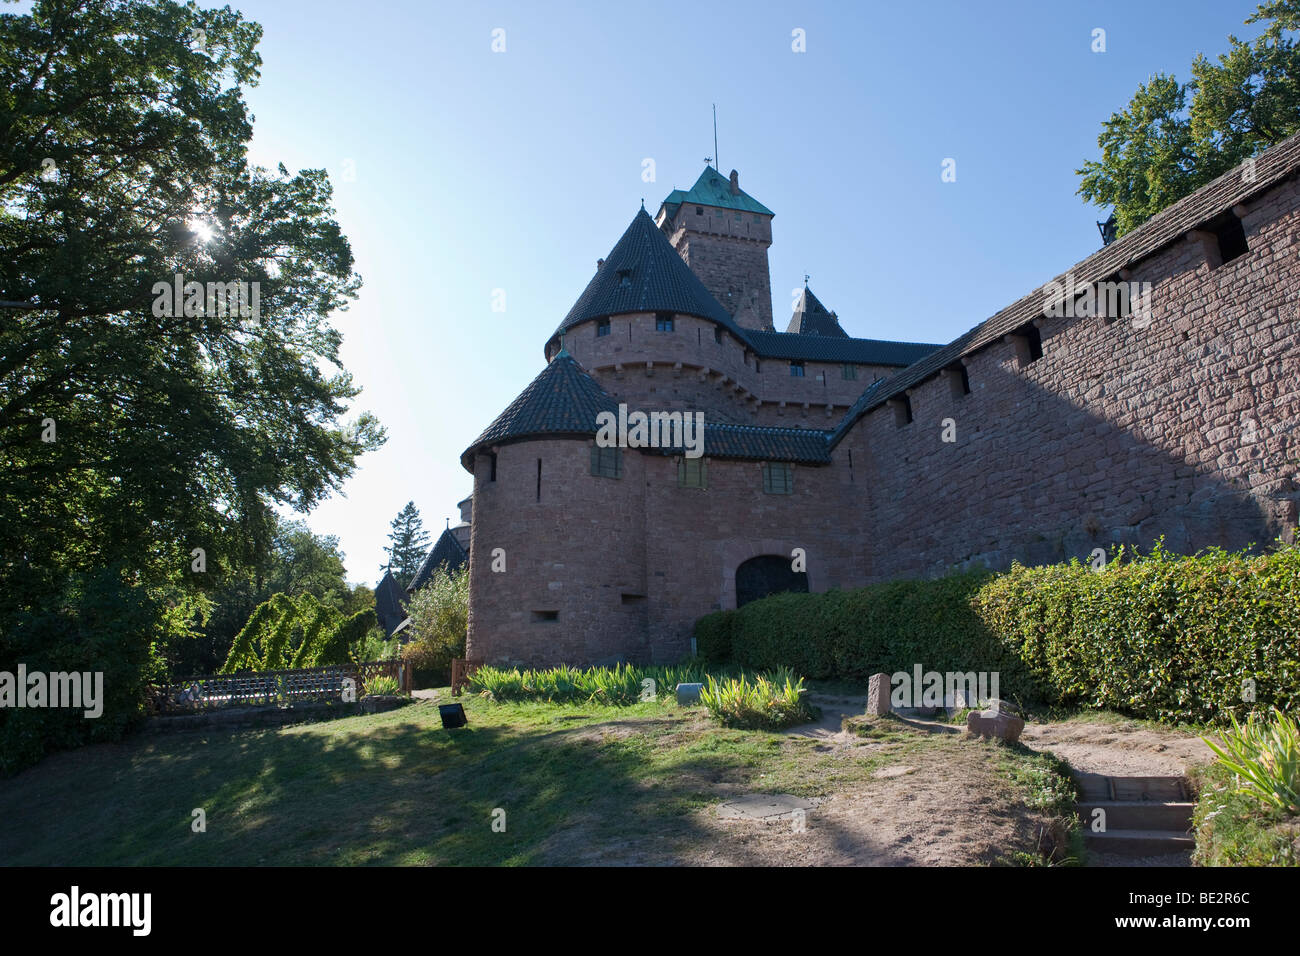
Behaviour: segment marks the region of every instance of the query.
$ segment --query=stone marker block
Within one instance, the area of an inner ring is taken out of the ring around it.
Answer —
[[[1008,742],[1017,742],[1025,724],[1023,719],[1005,711],[991,709],[980,712],[973,711],[967,716],[967,731],[987,737],[997,737]]]
[[[700,701],[700,696],[703,685],[702,683],[679,683],[676,687],[676,697],[678,705],[687,705],[698,704]]]
[[[890,698],[890,675],[886,673],[878,673],[870,676],[866,714],[877,716],[887,714],[891,711]]]

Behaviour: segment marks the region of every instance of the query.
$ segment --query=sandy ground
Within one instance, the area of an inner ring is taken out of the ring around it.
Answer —
[[[1027,724],[1020,741],[1032,749],[1050,751],[1068,762],[1078,772],[1103,774],[1109,776],[1182,776],[1194,764],[1207,763],[1214,758],[1212,752],[1198,737],[1172,729],[1154,730],[1135,723],[1116,723],[1096,721],[1072,721],[1055,724]]]

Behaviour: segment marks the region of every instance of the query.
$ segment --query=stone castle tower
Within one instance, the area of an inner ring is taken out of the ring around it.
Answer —
[[[460,455],[473,478],[467,658],[542,667],[560,663],[673,662],[689,653],[695,620],[781,590],[819,591],[969,568],[1057,562],[1120,544],[1190,553],[1212,545],[1233,549],[1295,535],[1300,504],[1300,259],[1300,135],[1259,155],[1249,180],[1231,170],[944,345],[857,338],[805,287],[784,332],[774,330],[767,260],[773,214],[709,166],[690,191],[673,190],[653,218],[641,207],[544,345],[547,365]],[[703,444],[694,457],[680,441],[600,443],[599,419],[625,411],[702,416]],[[1144,304],[1075,309],[1073,296],[1115,288],[1120,279]],[[1068,311],[1046,300],[1050,289],[1071,289]],[[448,540],[452,558],[466,549]]]
[[[772,302],[767,252],[772,240],[772,211],[740,189],[738,173],[733,169],[728,180],[709,165],[689,191],[673,190],[662,204],[655,221],[685,262],[739,327],[761,331],[773,329]]]

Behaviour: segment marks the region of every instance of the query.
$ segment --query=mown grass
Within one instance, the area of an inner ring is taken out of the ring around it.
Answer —
[[[892,726],[875,746],[827,754],[817,739],[761,730],[719,728],[704,711],[661,700],[619,706],[497,702],[466,695],[467,728],[443,731],[435,704],[424,700],[391,712],[281,728],[151,734],[59,754],[8,781],[0,791],[0,861],[12,865],[527,865],[579,863],[673,863],[715,835],[697,812],[745,793],[789,793],[815,798],[868,786],[876,769],[947,748],[987,746],[958,734],[933,734]],[[999,800],[1020,801],[1031,785],[1009,777]],[[192,831],[194,808],[206,814],[206,832]],[[492,830],[495,809],[505,810],[505,833]]]

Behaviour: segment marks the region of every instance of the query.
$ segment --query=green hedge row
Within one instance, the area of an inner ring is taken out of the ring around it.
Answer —
[[[1028,692],[1031,677],[1019,659],[984,627],[972,604],[975,593],[991,578],[987,573],[964,573],[934,580],[891,581],[854,590],[809,594],[777,594],[734,610],[716,612],[696,622],[697,654],[708,663],[730,662],[748,669],[771,670],[784,666],[808,678],[862,680],[877,672],[912,671],[916,663],[928,671],[998,671],[1004,687],[1009,680]]]
[[[986,585],[976,596],[975,606],[984,624],[1014,650],[1052,699],[1067,705],[1110,708],[1137,716],[1170,721],[1209,722],[1271,706],[1287,712],[1300,703],[1300,550],[1289,546],[1265,555],[1230,554],[1215,548],[1192,557],[1174,556],[1158,547],[1151,554],[1132,561],[1113,562],[1100,573],[1078,563],[1038,568],[1015,566]]]
[[[697,653],[706,661],[768,670],[784,666],[813,679],[862,680],[876,672],[910,671],[918,663],[927,671],[997,671],[1003,696],[1088,707],[1104,707],[1141,717],[1202,722],[1273,705],[1286,711],[1300,702],[1300,549],[1286,546],[1266,555],[1231,554],[1215,549],[1190,557],[1174,556],[1157,546],[1149,556],[1121,555],[1100,572],[1078,562],[1030,569],[1016,564],[1004,574],[964,573],[933,580],[899,580],[849,591],[775,595],[734,610],[707,615],[696,624]]]

